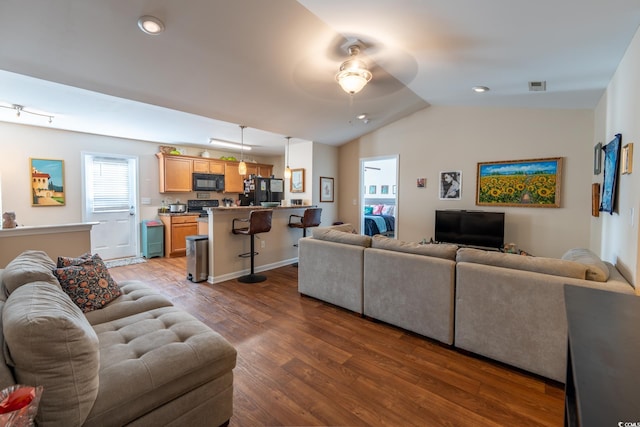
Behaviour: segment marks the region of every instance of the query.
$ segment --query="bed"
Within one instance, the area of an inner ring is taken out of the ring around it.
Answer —
[[[370,203],[370,200],[365,200],[364,215],[364,225],[363,234],[371,236],[379,234],[391,237],[395,237],[395,205],[391,204],[375,203],[377,204]]]

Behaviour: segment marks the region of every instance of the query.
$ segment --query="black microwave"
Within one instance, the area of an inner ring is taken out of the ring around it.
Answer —
[[[224,175],[220,174],[193,173],[192,189],[194,191],[224,191]]]

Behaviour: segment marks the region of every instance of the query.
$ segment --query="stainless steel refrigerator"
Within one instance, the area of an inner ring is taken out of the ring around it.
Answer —
[[[281,202],[284,197],[284,179],[257,177],[244,180],[244,194],[240,194],[241,205],[246,206],[252,205],[255,206],[260,206],[261,202]]]

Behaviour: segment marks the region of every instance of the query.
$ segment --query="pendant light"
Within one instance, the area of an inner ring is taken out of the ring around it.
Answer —
[[[286,179],[290,179],[292,173],[288,163],[289,153],[289,149],[290,137],[286,136],[287,142],[287,146],[285,154],[285,161],[286,167],[284,173],[284,178]]]
[[[247,171],[247,167],[245,161],[244,163],[243,155],[244,147],[243,140],[243,136],[244,128],[246,128],[246,126],[242,125],[240,125],[241,131],[241,160],[239,164],[238,169],[240,175],[246,175]]]

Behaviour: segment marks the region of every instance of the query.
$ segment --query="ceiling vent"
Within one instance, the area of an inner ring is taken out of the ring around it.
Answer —
[[[530,81],[529,84],[529,91],[546,91],[546,81]]]

